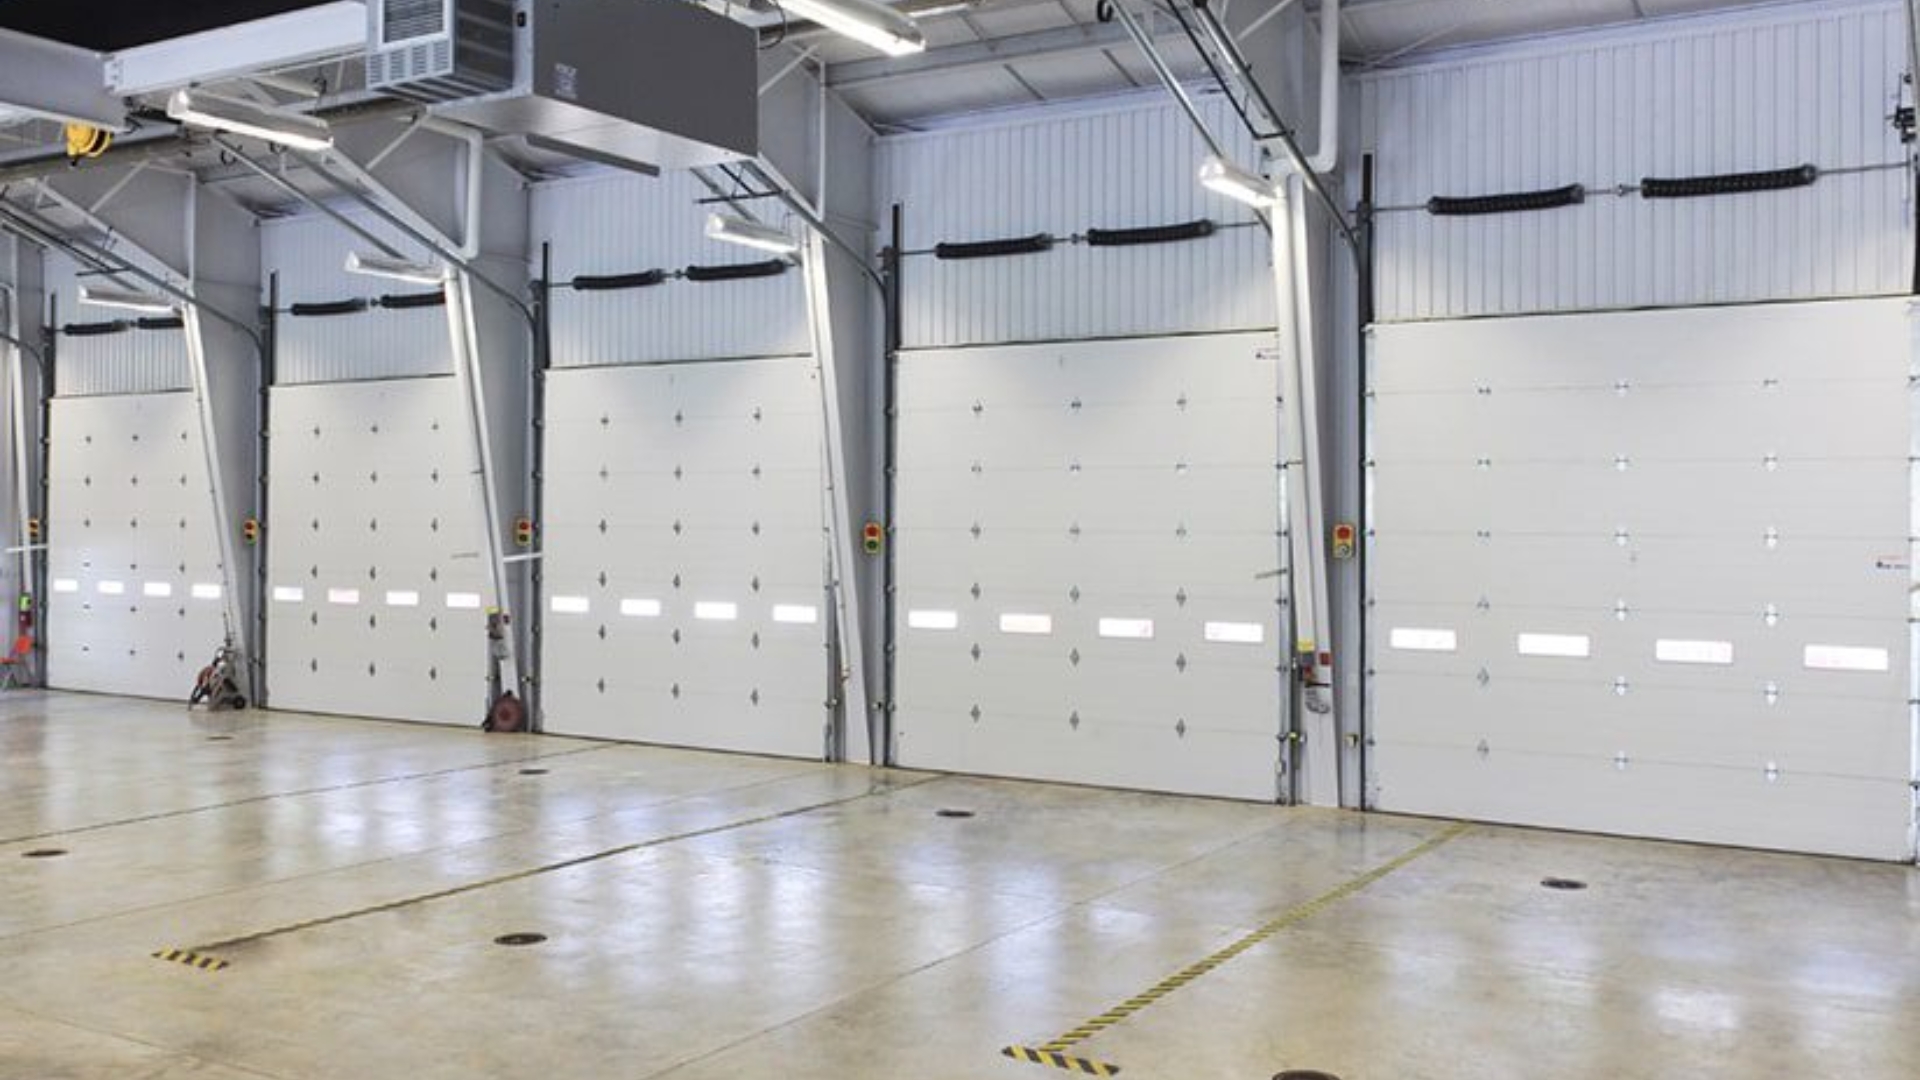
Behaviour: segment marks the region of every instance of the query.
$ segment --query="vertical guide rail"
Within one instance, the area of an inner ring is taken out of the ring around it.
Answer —
[[[897,521],[899,450],[899,356],[903,341],[902,304],[904,257],[904,218],[902,204],[893,203],[890,218],[890,237],[886,260],[884,308],[885,334],[883,346],[883,499],[882,516],[888,537],[882,570],[883,617],[880,628],[884,638],[883,661],[883,747],[875,753],[877,762],[890,766],[898,760],[894,738],[897,703],[898,634],[897,629]]]
[[[1915,862],[1920,864],[1920,413],[1913,407],[1920,394],[1920,299],[1907,304],[1910,333],[1908,364],[1909,396],[1909,456],[1908,643],[1910,758],[1910,796],[1912,800],[1909,827],[1909,848]]]
[[[264,525],[270,522],[272,431],[272,396],[277,377],[277,350],[280,294],[279,274],[276,270],[268,275],[266,310],[263,319],[263,346],[260,352],[260,373],[255,517]],[[265,708],[271,697],[270,681],[267,676],[268,652],[268,629],[271,567],[270,550],[271,536],[259,539],[253,555],[256,583],[254,612],[255,648],[251,655],[255,662],[254,703]]]
[[[552,243],[542,243],[540,251],[541,270],[534,297],[535,326],[529,390],[530,441],[528,446],[531,512],[536,532],[535,551],[545,551],[546,400],[551,359],[552,297]],[[544,693],[541,676],[544,670],[545,590],[544,558],[528,562],[526,626],[527,657],[527,693],[523,696],[530,731],[544,732]]]
[[[824,228],[810,227],[802,266],[807,290],[807,308],[822,396],[828,484],[832,518],[829,537],[834,565],[833,584],[841,666],[836,673],[842,693],[844,728],[858,723],[864,726],[868,762],[883,761],[876,714],[870,709],[862,668],[860,603],[855,576],[857,563],[848,490],[840,395],[839,360],[832,324],[827,262],[828,240]],[[849,756],[853,741],[843,736],[839,741],[842,756]]]
[[[27,361],[27,350],[22,339],[16,287],[0,285],[0,305],[4,305],[3,331],[0,335],[9,350],[9,398],[7,411],[17,515],[15,542],[19,553],[19,590],[21,598],[31,604],[35,599],[34,575],[35,543],[28,526],[32,516],[31,477],[28,450],[25,365]],[[16,240],[11,246],[15,265],[12,280],[18,282],[18,244]]]
[[[494,608],[508,621],[503,640],[504,648],[500,671],[502,692],[520,693],[521,687],[511,620],[510,590],[499,525],[500,517],[484,387],[477,354],[477,329],[466,272],[450,268],[443,283],[454,361],[455,376],[469,430],[474,480],[480,491],[484,521],[481,528]]]

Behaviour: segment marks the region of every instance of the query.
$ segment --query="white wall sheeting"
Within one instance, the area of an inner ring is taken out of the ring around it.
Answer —
[[[677,271],[691,265],[723,265],[761,261],[770,257],[736,245],[705,239],[705,216],[715,207],[698,202],[712,193],[688,172],[676,172],[653,178],[624,174],[600,175],[539,185],[533,192],[533,236],[552,245],[554,288],[552,295],[552,364],[567,367],[803,354],[811,351],[802,274],[796,268],[779,277],[729,282],[696,283],[675,279],[649,288],[602,292],[576,292],[563,286],[579,275],[609,276],[658,269]],[[803,227],[773,200],[756,200],[750,204],[764,220],[785,226],[799,236]]]
[[[58,335],[55,353],[57,390],[62,397],[141,393],[186,389],[190,382],[184,331],[176,329],[150,330],[130,329],[121,333],[89,337]],[[89,282],[112,285],[107,278],[96,276],[81,277],[79,265],[64,255],[50,252],[46,258],[46,293],[54,307],[58,326],[138,319],[134,313],[79,304],[79,285]]]
[[[409,285],[349,273],[343,268],[350,252],[371,251],[372,247],[329,218],[317,214],[264,223],[260,231],[265,272],[279,274],[281,314],[277,315],[276,383],[283,385],[450,374],[453,368],[446,309],[438,307],[390,311],[378,309],[343,316],[295,317],[285,312],[291,304],[375,298],[383,294],[422,292],[429,287]],[[418,248],[365,212],[356,212],[352,219],[406,251]]]
[[[1377,310],[1380,321],[1898,293],[1911,284],[1911,180],[1900,167],[1908,156],[1888,122],[1906,63],[1904,15],[1897,3],[1848,1],[1775,6],[1738,15],[1658,24],[1480,51],[1425,65],[1363,76],[1353,83],[1357,122],[1349,143],[1350,192],[1355,190],[1360,151],[1376,155],[1378,206],[1377,254]],[[1807,162],[1826,170],[1897,167],[1824,176],[1810,189],[1654,202],[1612,190],[1648,177],[1684,177],[1791,167]],[[1422,209],[1429,198],[1544,189],[1579,182],[1589,189],[1586,205],[1549,211],[1468,218],[1434,218]]]
[[[1194,174],[1207,151],[1180,109],[1156,96],[1101,110],[1051,114],[879,140],[877,158],[880,215],[896,202],[903,206],[906,252],[903,284],[903,331],[909,348],[1264,328],[1275,321],[1267,237],[1243,206],[1199,187]],[[1062,241],[1087,229],[1168,225],[1205,217],[1231,227],[1201,241],[1101,250],[1066,242],[1042,254],[963,261],[937,262],[929,252],[936,243],[997,239],[1047,232]],[[1214,97],[1201,101],[1201,111],[1242,166],[1253,167],[1260,160],[1226,102]]]

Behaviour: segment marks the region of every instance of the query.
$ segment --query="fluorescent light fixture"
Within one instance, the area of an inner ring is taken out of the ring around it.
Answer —
[[[355,252],[349,254],[345,266],[347,272],[415,284],[434,286],[443,286],[448,276],[445,269],[436,265],[410,262],[403,260]]]
[[[1273,184],[1264,178],[1243,169],[1217,156],[1208,156],[1199,168],[1198,179],[1204,187],[1255,208],[1266,208],[1278,202],[1278,193]]]
[[[779,6],[788,14],[802,18],[877,49],[890,56],[899,57],[923,52],[926,48],[925,37],[914,20],[901,12],[874,0],[778,0]]]
[[[174,313],[177,309],[172,301],[141,292],[101,287],[93,285],[81,285],[77,298],[83,304],[120,309],[146,314],[165,315]]]
[[[799,242],[784,230],[716,213],[708,216],[705,233],[708,238],[741,245],[783,255],[795,254],[799,249]]]
[[[206,93],[201,90],[182,88],[170,96],[166,111],[170,118],[183,124],[257,138],[295,149],[316,152],[330,149],[334,143],[331,128],[324,120],[250,102]]]

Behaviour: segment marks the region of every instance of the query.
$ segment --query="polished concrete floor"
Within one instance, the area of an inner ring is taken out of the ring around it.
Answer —
[[[1209,1080],[1315,1068],[1349,1080],[1739,1077],[1920,1078],[1920,874],[1905,868],[1480,827],[1425,850],[1448,823],[1073,789],[283,714],[210,717],[155,703],[17,692],[0,698],[0,1080],[80,1078],[427,1080],[622,1078],[1043,1079],[1070,1073],[1001,1056],[1003,1046],[1043,1044],[1119,1003],[1152,999],[1065,1052],[1134,1079]],[[205,950],[231,966],[204,972],[150,954],[240,940]],[[1272,933],[1194,976],[1191,966],[1265,926]],[[1419,856],[1346,896],[1341,886],[1416,849]],[[547,935],[543,944],[504,948],[492,939],[521,931]],[[1548,875],[1586,881],[1583,892],[1542,889]]]

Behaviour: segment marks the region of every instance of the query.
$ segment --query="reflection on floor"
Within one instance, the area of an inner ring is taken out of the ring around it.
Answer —
[[[1285,1069],[1319,1069],[1350,1080],[1789,1076],[1913,1078],[1920,1066],[1920,875],[1907,868],[1486,828],[1451,836],[1446,823],[1010,783],[284,714],[207,717],[157,703],[15,691],[0,706],[0,1078],[339,1078],[343,1080],[873,1078],[1045,1080],[1067,1068],[1170,1080],[1271,1076]],[[1587,889],[1543,889],[1547,876],[1580,880]],[[531,946],[494,944],[520,933],[545,935]]]

